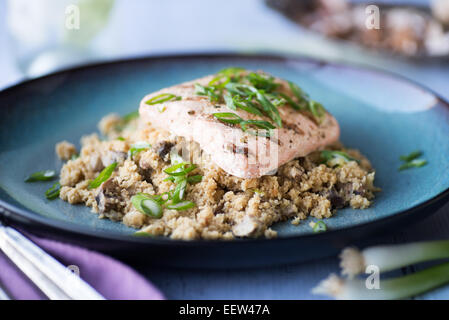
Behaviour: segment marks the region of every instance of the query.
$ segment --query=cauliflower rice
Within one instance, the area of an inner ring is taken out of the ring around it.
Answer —
[[[332,217],[338,209],[349,206],[356,209],[364,209],[370,206],[377,188],[373,185],[375,173],[369,161],[356,150],[347,149],[338,143],[326,149],[343,151],[359,161],[350,161],[333,169],[322,163],[319,150],[303,158],[295,159],[280,167],[276,174],[259,178],[247,179],[231,176],[209,161],[201,161],[193,173],[204,176],[201,182],[188,185],[186,199],[194,202],[196,207],[183,211],[165,209],[160,219],[153,218],[136,210],[131,202],[131,197],[140,192],[154,195],[169,191],[174,186],[173,182],[163,180],[168,176],[163,170],[170,166],[170,149],[188,146],[190,153],[200,152],[198,145],[153,128],[137,119],[131,121],[123,128],[118,129],[123,121],[118,115],[112,114],[100,120],[99,129],[107,139],[100,139],[97,133],[82,137],[79,158],[72,157],[76,152],[72,144],[64,141],[56,145],[57,156],[66,161],[60,172],[60,198],[71,204],[85,204],[101,217],[117,221],[153,236],[165,236],[175,239],[233,239],[237,237],[277,237],[277,232],[270,228],[274,223],[290,219],[294,225],[310,216],[320,219]],[[118,162],[117,167],[109,179],[96,189],[89,189],[88,185],[102,170],[114,162]],[[148,141],[152,147],[138,153],[131,158],[127,155],[131,145],[139,141]]]

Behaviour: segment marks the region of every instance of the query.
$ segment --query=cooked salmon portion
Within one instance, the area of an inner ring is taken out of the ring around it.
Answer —
[[[141,100],[139,112],[142,119],[151,126],[169,131],[173,135],[183,137],[187,140],[197,142],[203,150],[215,164],[231,175],[243,178],[255,178],[274,173],[278,167],[297,157],[303,157],[338,140],[340,132],[339,126],[335,118],[325,110],[318,122],[310,113],[296,110],[286,103],[277,107],[283,127],[278,126],[273,119],[265,115],[258,115],[241,109],[231,110],[222,98],[215,101],[206,96],[198,95],[195,87],[195,83],[207,87],[216,76],[212,75],[164,89],[146,96]],[[243,131],[241,125],[226,123],[221,121],[213,114],[235,112],[242,120],[263,120],[272,123],[275,127],[269,136],[255,135],[266,130],[251,130]],[[288,82],[278,78],[273,78],[277,86],[277,92],[281,92],[293,100],[295,96]],[[165,93],[178,97],[158,104],[148,105],[148,101]]]

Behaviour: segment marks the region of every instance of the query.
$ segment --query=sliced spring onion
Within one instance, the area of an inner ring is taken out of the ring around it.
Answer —
[[[321,294],[333,297],[340,300],[383,300],[402,299],[415,296],[431,290],[449,282],[449,263],[443,263],[408,275],[397,278],[380,280],[380,290],[368,289],[365,280],[353,279],[344,279],[332,274],[326,279],[320,282],[318,286],[311,291],[315,294]]]
[[[319,220],[315,222],[313,226],[313,231],[316,233],[323,232],[327,231],[327,227],[325,223],[321,220]]]
[[[128,155],[130,159],[133,159],[134,156],[140,152],[147,149],[151,148],[151,145],[148,143],[144,141],[139,141],[132,145],[131,146],[130,150],[128,151]]]
[[[132,235],[139,237],[153,237],[153,235],[148,232],[142,231],[138,231],[136,232]]]
[[[317,102],[313,100],[309,100],[309,109],[312,114],[318,122],[321,122],[326,113],[325,114],[325,110],[322,104]]]
[[[118,139],[117,140],[121,141],[125,141],[125,138],[120,136],[116,138]]]
[[[346,153],[341,151],[323,150],[320,155],[321,157],[328,166],[333,167],[337,166],[341,166],[348,162],[353,161],[359,162],[358,161],[358,160],[350,156]]]
[[[283,93],[279,93],[280,96],[284,99],[285,99],[288,104],[294,109],[299,111],[304,110],[306,109],[304,105],[304,103],[297,103],[291,98],[287,95]]]
[[[177,184],[175,188],[172,196],[171,199],[172,204],[176,204],[183,200],[185,196],[185,193],[187,185],[187,181],[185,178],[180,181]]]
[[[235,104],[234,99],[229,92],[226,92],[223,97],[224,97],[224,100],[228,108],[235,111],[236,109],[237,111],[237,106]]]
[[[400,160],[407,162],[409,162],[421,156],[423,153],[422,151],[416,150],[407,155],[402,155],[400,156]]]
[[[162,215],[162,208],[159,202],[150,196],[146,194],[139,193],[139,194],[134,195],[131,199],[131,201],[134,207],[140,212],[154,218],[160,218]]]
[[[278,126],[278,127],[282,127],[282,120],[281,118],[278,110],[264,94],[259,90],[256,93],[256,97],[262,108],[265,112]]]
[[[132,111],[134,112],[129,113],[122,117],[122,120],[125,124],[139,117],[139,112],[137,109],[136,111]]]
[[[195,94],[203,96],[208,96],[211,101],[218,101],[220,100],[220,96],[216,91],[217,88],[213,86],[203,86],[199,84],[196,84],[194,85],[195,89]]]
[[[32,174],[27,177],[24,181],[27,182],[46,181],[49,181],[53,179],[56,175],[56,172],[53,170],[42,170],[44,171],[39,171]]]
[[[252,125],[258,127],[258,128],[267,130],[271,129],[275,129],[275,126],[274,126],[270,123],[266,121],[260,120],[248,120],[240,122],[240,125],[243,131],[245,131],[247,130],[247,126]]]
[[[237,95],[235,95],[233,100],[236,106],[241,109],[253,114],[259,115],[260,116],[264,116],[264,115],[256,106],[256,105],[247,99],[244,99]]]
[[[56,182],[52,187],[48,189],[45,193],[46,198],[50,200],[53,200],[59,197],[60,191],[61,186],[59,182]]]
[[[193,184],[198,183],[202,181],[203,176],[199,175],[192,175],[194,176],[190,176],[187,178],[187,182]]]
[[[234,113],[228,113],[224,112],[226,113],[213,113],[213,116],[219,120],[219,121],[232,124],[237,124],[244,120],[241,117]]]
[[[165,169],[164,168],[164,172],[172,176],[180,176],[185,175],[184,169],[185,170],[186,163],[182,162],[169,167]]]
[[[145,103],[149,105],[153,105],[158,104],[172,100],[180,100],[183,98],[170,93],[162,93],[146,101]]]
[[[214,77],[208,84],[208,86],[213,87],[220,89],[224,88],[227,83],[231,81],[230,77],[224,74],[218,74],[218,76]]]
[[[88,187],[88,189],[94,189],[98,187],[104,182],[109,179],[113,172],[117,166],[117,164],[119,163],[115,162],[110,165],[102,170],[98,176],[92,181],[90,183]]]
[[[361,251],[352,247],[344,249],[340,256],[341,261],[340,265],[342,269],[342,274],[353,277],[364,272],[367,265],[375,265],[379,267],[380,272],[386,272],[417,263],[445,258],[449,258],[449,240],[442,240],[438,241],[419,242],[406,244],[382,246],[369,247]]]
[[[240,67],[230,67],[223,69],[218,72],[218,74],[221,74],[229,76],[233,76],[237,74],[241,73],[245,71],[245,69]]]
[[[427,161],[423,159],[414,159],[414,160],[407,162],[401,165],[398,170],[400,171],[411,168],[417,168],[425,166],[427,163]]]
[[[189,209],[195,207],[195,203],[190,201],[183,201],[176,204],[169,204],[165,207],[168,209],[172,210],[176,210],[180,211]]]
[[[297,85],[294,83],[290,81],[288,81],[288,82],[290,89],[295,96],[298,100],[300,102],[304,100],[308,101],[309,100],[309,96]]]
[[[270,92],[274,90],[279,87],[278,83],[274,82],[274,77],[264,74],[257,73],[253,72],[250,72],[246,77],[248,80],[255,88],[265,90],[266,92]]]

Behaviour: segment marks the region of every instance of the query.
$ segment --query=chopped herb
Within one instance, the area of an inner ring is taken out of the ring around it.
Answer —
[[[312,114],[318,122],[321,122],[326,113],[324,107],[319,103],[313,100],[310,100],[308,105],[309,107],[309,109]]]
[[[180,211],[189,209],[195,207],[195,203],[191,201],[184,201],[174,204],[170,204],[166,206],[167,209]]]
[[[140,212],[154,218],[160,218],[162,215],[162,208],[159,202],[150,196],[146,194],[139,193],[139,194],[134,195],[131,199],[131,201],[134,207]]]
[[[214,86],[203,86],[199,84],[195,84],[195,94],[203,96],[208,96],[211,101],[213,101],[217,102],[220,100],[220,96],[218,92],[217,94],[217,88]]]
[[[159,113],[163,113],[166,109],[166,106],[162,105],[158,106],[157,108],[159,112]]]
[[[116,167],[118,163],[116,162],[113,163],[101,171],[99,175],[92,181],[90,183],[88,187],[88,189],[94,189],[98,187],[104,182],[109,179]]]
[[[358,161],[358,160],[348,155],[347,153],[340,151],[323,150],[320,155],[321,157],[324,161],[324,163],[330,167],[341,166],[348,162],[353,161],[359,162]]]
[[[60,191],[61,186],[59,182],[56,182],[52,187],[48,189],[45,193],[46,198],[50,200],[53,200],[59,197]]]
[[[409,162],[421,156],[423,153],[422,151],[416,150],[418,151],[414,151],[407,155],[404,155],[400,156],[400,160],[407,162]]]
[[[130,122],[130,121],[135,119],[139,117],[139,111],[137,110],[135,111],[134,111],[130,113],[129,113],[122,117],[122,121],[126,123]]]
[[[133,159],[134,156],[140,152],[147,149],[151,148],[151,145],[148,143],[144,141],[139,141],[141,142],[137,142],[131,146],[130,150],[128,151],[128,155],[130,159]]]
[[[258,189],[253,189],[253,192],[257,194],[258,194],[263,197],[264,196],[264,192]]]
[[[247,120],[245,121],[240,122],[240,125],[243,131],[247,131],[247,126],[252,125],[253,125],[259,128],[267,130],[274,129],[276,128],[270,123],[266,121],[258,120]]]
[[[190,176],[187,178],[187,182],[193,184],[198,183],[202,181],[203,176],[199,175],[193,175],[195,176]]]
[[[124,141],[125,141],[125,138],[120,136],[121,137],[117,137],[117,140]]]
[[[39,171],[32,174],[28,176],[25,180],[25,182],[47,181],[49,181],[53,179],[56,176],[56,172],[53,170],[42,170],[44,171]]]
[[[162,93],[146,101],[145,103],[149,105],[153,105],[158,104],[172,100],[180,100],[183,98],[170,93]]]
[[[238,124],[244,120],[241,117],[234,113],[213,113],[213,116],[222,122],[233,124]]]
[[[327,227],[325,223],[321,220],[319,220],[315,222],[313,226],[313,231],[316,233],[323,232],[327,231]]]
[[[153,235],[148,232],[142,231],[138,231],[136,232],[132,235],[139,237],[153,237]]]
[[[403,164],[399,167],[399,171],[400,171],[411,168],[416,168],[425,166],[428,162],[426,160],[422,159],[414,159],[414,160],[407,162]]]

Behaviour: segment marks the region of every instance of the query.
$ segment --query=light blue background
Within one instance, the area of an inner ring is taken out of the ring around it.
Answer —
[[[132,0],[131,1],[117,1],[109,26],[96,38],[96,46],[101,49],[103,59],[141,55],[180,52],[216,51],[273,52],[306,55],[373,66],[397,73],[409,78],[430,88],[449,100],[449,63],[421,64],[384,56],[348,45],[340,45],[304,31],[278,14],[266,8],[260,0],[229,0],[225,1],[197,0],[190,1],[178,0],[154,1]],[[133,265],[162,290],[168,298],[189,299],[310,299],[322,297],[310,295],[310,289],[331,272],[338,272],[338,259],[335,257],[315,262],[264,269],[214,271],[174,269],[159,269],[149,266]],[[397,243],[406,241],[449,237],[449,204],[431,217],[407,229],[398,230],[391,236],[373,240],[373,243]],[[5,25],[5,0],[0,2],[0,89],[21,80],[22,76],[15,66],[14,55],[8,43]],[[449,288],[442,288],[419,298],[428,299],[449,299]],[[407,273],[417,271],[417,266],[401,271]]]

